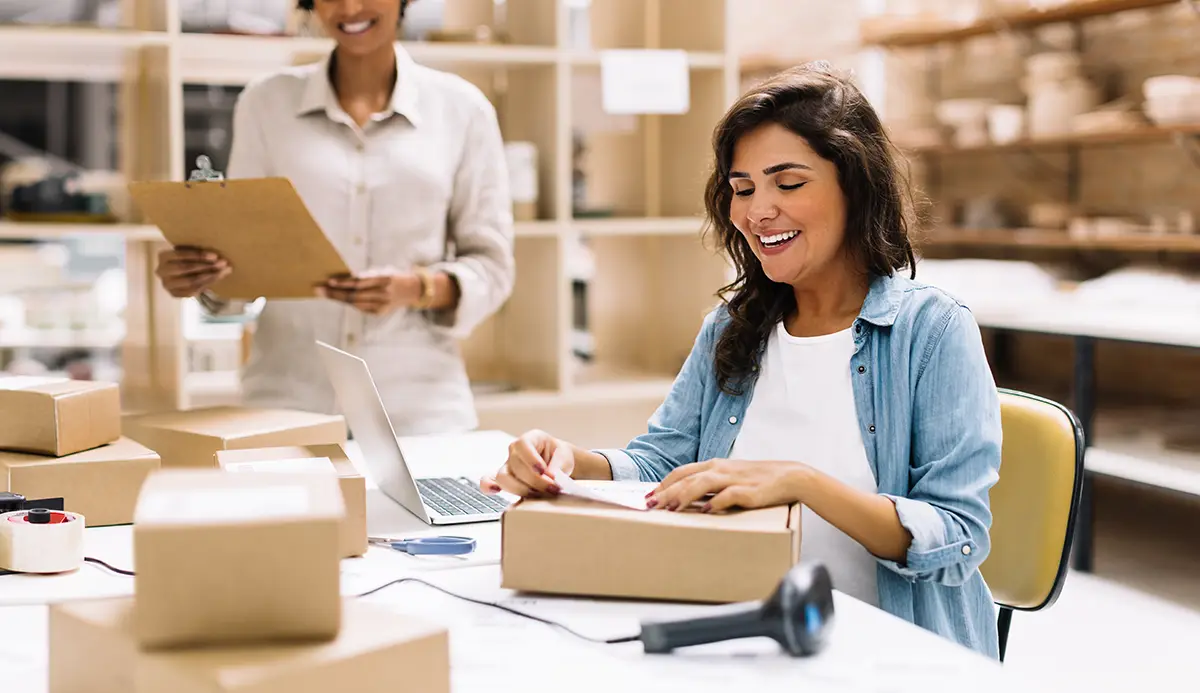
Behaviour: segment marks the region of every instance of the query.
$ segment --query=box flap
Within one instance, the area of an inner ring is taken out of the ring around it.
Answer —
[[[292,460],[306,458],[327,458],[340,476],[361,476],[341,444],[327,444],[325,445],[286,446],[229,450],[221,450],[216,453],[218,464],[223,467],[232,464],[279,460]]]
[[[52,466],[85,464],[118,460],[124,461],[143,460],[157,460],[159,454],[128,438],[121,438],[110,444],[58,458],[25,453],[0,451],[0,469],[7,469],[11,472],[19,469]]]
[[[273,433],[303,426],[327,424],[333,422],[343,422],[342,417],[294,410],[229,407],[214,407],[202,409],[148,414],[130,418],[129,422],[141,427],[167,429],[203,436],[229,440]]]
[[[751,510],[734,510],[722,513],[702,513],[697,506],[687,510],[672,512],[657,510],[642,511],[606,505],[582,499],[559,497],[552,499],[524,499],[508,509],[507,513],[550,514],[561,514],[590,517],[619,522],[636,522],[679,527],[695,527],[699,529],[764,532],[789,532],[790,513],[789,506],[780,506]]]

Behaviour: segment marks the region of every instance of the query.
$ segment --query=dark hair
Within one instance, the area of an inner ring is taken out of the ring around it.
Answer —
[[[868,276],[889,276],[907,265],[915,275],[915,255],[907,234],[915,223],[913,194],[898,163],[904,159],[894,149],[874,108],[848,78],[834,74],[826,62],[787,69],[750,89],[732,105],[715,129],[712,140],[715,162],[705,190],[707,225],[736,266],[737,278],[718,292],[728,311],[729,321],[716,342],[714,361],[719,387],[729,394],[742,394],[742,382],[756,370],[772,328],[796,308],[792,287],[770,280],[749,245],[730,219],[731,188],[728,182],[735,145],[742,136],[764,124],[775,123],[804,138],[818,155],[836,165],[839,184],[846,201],[846,244]]]
[[[314,4],[315,0],[297,0],[297,7],[302,10],[311,11],[314,9]],[[403,18],[410,0],[401,0],[400,5],[400,17]]]

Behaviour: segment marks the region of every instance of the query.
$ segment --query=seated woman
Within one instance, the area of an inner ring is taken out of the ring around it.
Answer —
[[[698,502],[704,512],[798,502],[803,505],[801,556],[827,564],[837,589],[994,658],[998,656],[994,603],[978,567],[989,554],[989,489],[997,480],[1001,457],[1000,404],[977,324],[968,309],[941,290],[915,282],[915,257],[908,238],[913,208],[892,148],[876,112],[854,85],[820,65],[789,70],[751,90],[733,105],[714,131],[715,166],[705,192],[709,222],[739,274],[705,322],[667,398],[653,416],[647,431],[620,450],[586,451],[540,431],[527,432],[511,446],[509,457],[495,477],[481,480],[483,490],[530,496],[558,493],[553,476],[660,482],[647,499],[652,507],[672,512]]]

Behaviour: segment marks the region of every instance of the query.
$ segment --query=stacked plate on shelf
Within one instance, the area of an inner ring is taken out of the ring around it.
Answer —
[[[1149,78],[1143,84],[1144,108],[1147,115],[1156,125],[1167,126],[1200,123],[1200,78],[1183,75],[1162,75]]]

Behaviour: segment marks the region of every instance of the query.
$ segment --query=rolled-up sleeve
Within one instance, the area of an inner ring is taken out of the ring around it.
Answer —
[[[660,481],[677,467],[698,461],[706,388],[713,377],[714,313],[710,315],[705,321],[683,366],[664,401],[649,419],[647,432],[634,438],[625,449],[608,449],[594,450],[608,460],[614,480]]]
[[[1002,438],[999,396],[986,358],[978,326],[967,308],[955,305],[944,317],[924,353],[924,366],[917,376],[913,410],[913,435],[909,493],[903,496],[888,495],[895,505],[900,522],[913,537],[904,562],[881,560],[884,566],[913,581],[928,581],[953,586],[963,584],[985,560],[990,550],[991,511],[989,501],[990,488],[997,482],[1001,460]]]
[[[469,122],[462,156],[455,176],[449,223],[454,255],[451,259],[432,265],[430,270],[445,272],[455,280],[459,293],[458,305],[453,309],[428,312],[433,324],[448,329],[458,338],[465,338],[471,331],[501,307],[512,292],[515,275],[512,205],[502,137],[494,109],[483,97]]]

